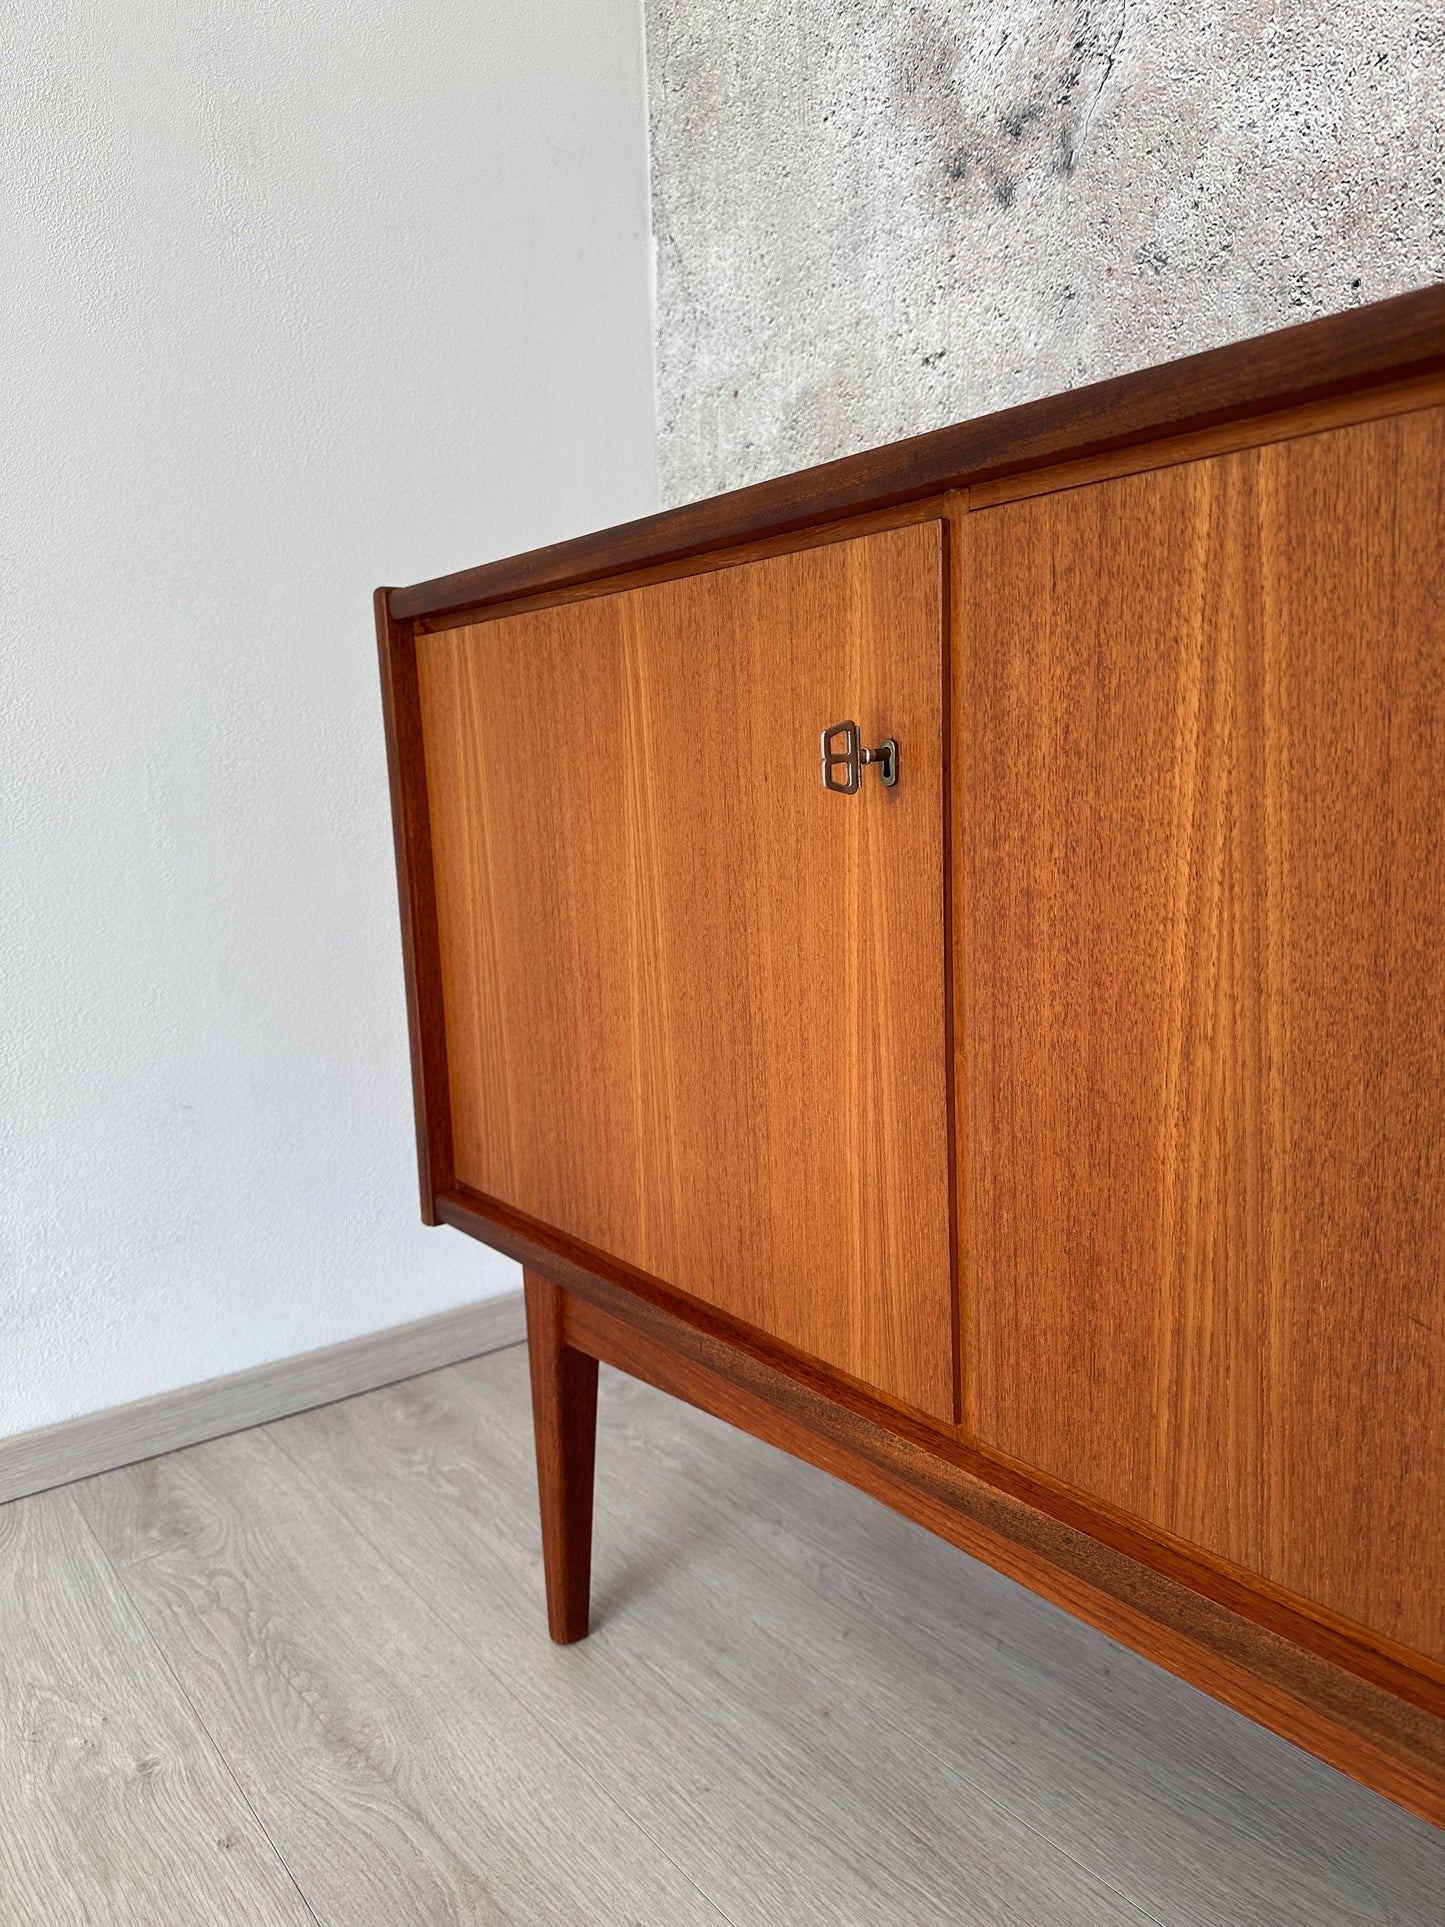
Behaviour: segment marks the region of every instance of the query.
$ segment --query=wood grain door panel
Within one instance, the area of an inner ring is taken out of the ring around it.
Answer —
[[[925,1412],[950,1419],[955,1403],[943,901],[943,527],[926,521],[417,638],[458,1180]],[[819,779],[819,730],[851,715],[869,740],[899,738],[902,778],[891,792],[869,770],[855,796],[826,793]]]
[[[1445,1659],[1445,492],[1445,415],[1430,410],[1006,505],[968,516],[955,653],[961,871],[955,883],[967,1125],[966,1368],[982,1440],[1435,1661]]]

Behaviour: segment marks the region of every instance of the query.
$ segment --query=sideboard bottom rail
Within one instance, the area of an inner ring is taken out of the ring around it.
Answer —
[[[566,1288],[530,1266],[524,1271],[549,1630],[554,1641],[568,1644],[587,1635],[598,1363],[608,1364],[833,1474],[1437,1826],[1445,1826],[1445,1721],[1021,1501],[779,1371],[605,1280],[580,1277],[571,1265]]]

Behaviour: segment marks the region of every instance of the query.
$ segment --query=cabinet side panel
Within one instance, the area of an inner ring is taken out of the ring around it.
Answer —
[[[1445,605],[1445,420],[1434,409],[974,513],[958,640],[962,880],[957,896],[970,1157],[967,1192],[979,1437],[986,1442],[1388,1639],[1445,1659]]]

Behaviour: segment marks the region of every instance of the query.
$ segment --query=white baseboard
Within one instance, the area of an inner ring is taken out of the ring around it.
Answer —
[[[514,1292],[329,1346],[0,1440],[0,1503],[256,1425],[521,1342],[525,1335],[522,1292]]]

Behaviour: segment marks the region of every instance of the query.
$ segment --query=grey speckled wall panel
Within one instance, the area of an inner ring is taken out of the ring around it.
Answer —
[[[658,280],[658,374],[663,499],[680,502],[1030,398],[1445,278],[1445,15],[1441,0],[1280,0],[912,0],[646,0]]]

